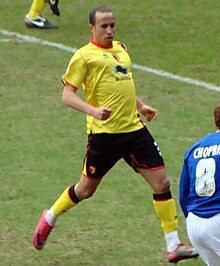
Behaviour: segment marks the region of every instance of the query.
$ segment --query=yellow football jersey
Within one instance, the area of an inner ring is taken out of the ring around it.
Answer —
[[[135,131],[143,127],[143,125],[138,114],[136,106],[136,98],[134,81],[133,81],[131,69],[131,61],[124,45],[120,42],[114,41],[111,48],[100,47],[92,39],[89,43],[78,50],[75,53],[71,59],[65,74],[61,78],[64,84],[68,83],[69,84],[76,88],[82,87],[85,93],[87,99],[86,102],[91,105],[97,107],[104,106],[112,109],[112,112],[110,116],[107,120],[99,120],[90,115],[87,115],[87,133],[123,133]]]

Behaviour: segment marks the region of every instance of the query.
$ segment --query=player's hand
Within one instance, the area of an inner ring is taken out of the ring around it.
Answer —
[[[110,116],[112,112],[112,109],[105,107],[101,106],[101,107],[94,108],[93,114],[92,115],[96,118],[100,120],[107,120]]]
[[[158,114],[158,110],[155,109],[150,106],[143,104],[145,105],[142,105],[140,112],[146,119],[146,120],[150,122],[151,121],[153,121],[157,119]]]

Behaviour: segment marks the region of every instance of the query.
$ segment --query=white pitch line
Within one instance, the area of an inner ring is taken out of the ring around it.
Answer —
[[[218,92],[220,92],[220,87],[214,84],[204,82],[186,77],[184,77],[160,70],[156,70],[145,66],[143,66],[133,63],[132,66],[134,69],[149,73],[178,81],[197,86]],[[72,47],[66,46],[66,45],[54,42],[52,42],[40,39],[27,35],[23,35],[18,33],[12,32],[5,30],[1,30],[0,28],[0,33],[4,36],[14,37],[20,40],[21,40],[32,43],[37,43],[43,45],[49,46],[50,47],[54,47],[63,51],[65,51],[73,53],[78,49],[74,47]]]
[[[18,43],[26,42],[24,40],[14,39],[15,40],[11,39],[0,39],[1,44],[2,43],[7,43],[15,41],[13,42],[20,42]]]
[[[39,39],[28,35],[23,35],[18,33],[12,32],[10,32],[6,30],[0,30],[0,34],[4,35],[2,36],[7,36],[14,37],[18,39],[20,39],[27,42],[33,43],[37,43],[43,45],[49,46],[50,47],[54,47],[64,51],[67,51],[73,53],[78,49],[76,48],[70,47],[59,43],[53,42],[48,41]]]
[[[168,72],[166,72],[162,70],[156,70],[148,67],[142,66],[135,64],[133,64],[133,67],[138,70],[144,71],[150,73],[160,76],[179,81],[189,84],[205,88],[209,90],[213,90],[219,92],[220,92],[220,87],[215,85],[216,84],[207,83],[203,81],[196,80],[191,78],[178,76]]]

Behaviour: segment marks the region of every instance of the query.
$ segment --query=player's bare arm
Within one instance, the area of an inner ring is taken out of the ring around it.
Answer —
[[[147,121],[152,121],[157,119],[158,114],[158,110],[155,109],[150,106],[147,105],[143,103],[140,99],[141,98],[136,97],[137,107],[138,111],[145,117]]]
[[[65,105],[72,107],[72,108],[85,113],[93,116],[96,118],[101,120],[105,120],[109,118],[112,112],[113,111],[109,108],[104,106],[99,107],[95,107],[89,104],[88,104],[79,97],[76,93],[76,89],[70,85],[68,84],[66,84],[64,88],[62,97]]]

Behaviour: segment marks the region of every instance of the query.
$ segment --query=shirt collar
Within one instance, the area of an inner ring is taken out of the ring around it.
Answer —
[[[109,46],[106,46],[99,44],[97,41],[96,42],[92,36],[90,39],[90,42],[100,48],[103,48],[108,49],[113,47],[113,44]]]

